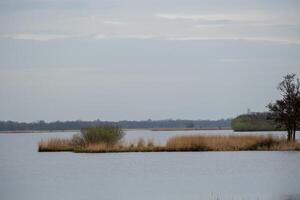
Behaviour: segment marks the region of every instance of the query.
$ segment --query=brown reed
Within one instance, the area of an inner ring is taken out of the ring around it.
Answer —
[[[54,138],[47,141],[41,141],[39,144],[39,151],[67,151],[91,153],[102,153],[133,152],[161,152],[166,151],[170,152],[177,151],[255,151],[253,150],[262,151],[300,151],[300,142],[295,142],[287,143],[285,139],[269,136],[255,136],[251,135],[239,136],[234,135],[226,136],[216,136],[194,135],[189,136],[177,136],[170,138],[164,146],[156,145],[152,139],[147,141],[140,139],[134,143],[127,144],[120,141],[116,144],[98,143],[87,143],[84,145],[77,145],[71,140]]]

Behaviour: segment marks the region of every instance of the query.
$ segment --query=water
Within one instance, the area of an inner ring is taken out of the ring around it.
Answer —
[[[78,200],[90,199],[113,200],[122,200],[127,199],[134,200],[147,199],[169,200],[234,199],[250,199],[285,200],[300,199],[300,152],[195,152],[157,153],[79,154],[69,152],[51,153],[37,153],[37,141],[51,137],[69,137],[75,132],[53,132],[48,133],[0,134],[0,200],[17,200],[21,199],[30,200],[63,200],[67,199]],[[134,141],[140,138],[149,138],[163,144],[168,137],[180,134],[232,134],[232,131],[197,131],[181,132],[177,131],[165,132],[154,132],[142,130],[126,131],[125,141]],[[284,132],[277,132],[272,134],[280,135],[285,134]],[[254,134],[267,134],[265,133],[250,133]]]

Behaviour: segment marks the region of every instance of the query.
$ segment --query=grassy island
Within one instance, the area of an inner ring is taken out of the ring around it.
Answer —
[[[284,128],[279,128],[279,124],[275,122],[271,119],[268,117],[269,113],[250,113],[252,114],[247,114],[241,115],[233,119],[231,123],[232,123],[231,126],[234,131],[284,131]]]
[[[127,143],[121,140],[124,134],[120,128],[114,127],[95,127],[91,128],[83,129],[80,134],[76,134],[70,139],[64,139],[54,138],[44,141],[39,142],[38,147],[39,152],[69,151],[87,153],[132,152],[164,152],[187,151],[249,151],[254,150],[285,151],[287,150],[300,151],[300,142],[288,142],[283,138],[278,138],[270,136],[252,136],[254,135],[237,136],[233,135],[229,136],[205,136],[201,135],[187,136],[176,136],[169,139],[164,146],[156,145],[153,140],[145,141],[142,138],[135,143]]]

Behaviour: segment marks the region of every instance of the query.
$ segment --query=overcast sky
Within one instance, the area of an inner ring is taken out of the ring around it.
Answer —
[[[216,119],[232,117],[245,112],[249,108],[254,111],[265,111],[267,104],[279,97],[277,85],[287,73],[295,73],[300,77],[300,1],[282,0],[239,0],[86,0],[0,0],[0,120],[34,121],[42,119],[47,121],[60,120],[90,120],[94,119],[109,120],[132,120],[177,118],[186,119]]]

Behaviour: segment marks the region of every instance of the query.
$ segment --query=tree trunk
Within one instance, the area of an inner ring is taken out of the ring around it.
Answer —
[[[287,141],[290,142],[292,138],[292,132],[289,128],[288,130]]]
[[[295,136],[296,132],[296,128],[294,128],[293,131],[293,135],[292,138],[294,142],[296,140]]]

